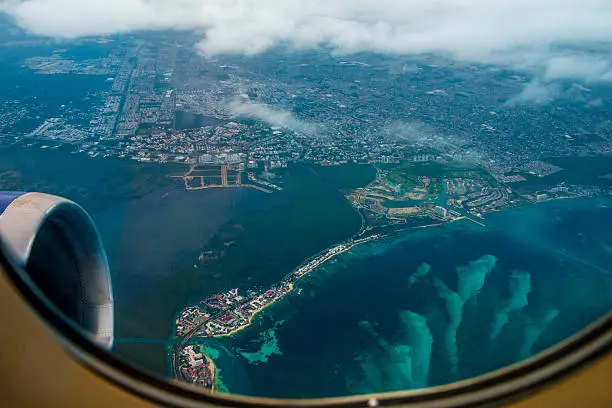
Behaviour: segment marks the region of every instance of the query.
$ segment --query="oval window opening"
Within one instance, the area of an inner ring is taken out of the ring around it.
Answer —
[[[64,339],[77,357],[116,382],[155,401],[183,405],[202,399],[221,404],[367,404],[422,403],[461,404],[492,402],[521,394],[596,356],[606,348],[612,299],[612,55],[609,50],[611,7],[587,0],[579,10],[570,4],[531,7],[463,5],[460,10],[446,1],[430,5],[362,1],[349,5],[262,2],[255,8],[241,0],[227,7],[205,0],[138,2],[137,17],[125,19],[96,0],[90,11],[77,9],[78,20],[42,10],[40,19],[32,15],[33,1],[0,8],[0,234],[11,279],[37,311]],[[569,37],[540,29],[560,20],[577,28]],[[508,24],[510,19],[523,22],[520,32]],[[48,0],[47,6],[57,10],[60,0]],[[504,27],[494,37],[490,27]]]

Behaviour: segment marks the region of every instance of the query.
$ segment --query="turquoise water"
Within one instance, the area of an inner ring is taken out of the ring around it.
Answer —
[[[358,247],[315,271],[297,286],[302,295],[292,294],[267,311],[253,326],[224,343],[234,354],[233,360],[248,375],[249,387],[255,395],[281,397],[315,397],[410,389],[446,383],[478,375],[527,358],[577,332],[612,309],[612,235],[607,226],[612,225],[612,200],[585,199],[550,202],[489,216],[486,229],[465,223],[419,230]]]
[[[430,386],[477,375],[528,357],[564,339],[612,309],[612,231],[612,199],[558,200],[489,215],[486,229],[467,222],[417,230],[359,246],[319,268],[298,283],[296,290],[254,319],[253,325],[236,336],[204,342],[211,348],[222,378],[222,390],[243,394],[294,398],[342,395]],[[117,352],[134,363],[162,374],[169,373],[166,354],[171,334],[172,317],[177,310],[208,295],[237,286],[264,286],[277,281],[306,257],[355,233],[361,220],[336,190],[345,185],[364,183],[373,175],[369,168],[319,169],[300,167],[282,175],[285,192],[269,195],[252,190],[183,192],[167,175],[180,173],[184,167],[144,165],[120,160],[94,160],[67,152],[3,147],[2,175],[5,188],[39,190],[68,196],[84,205],[92,213],[108,249],[117,301]],[[221,264],[198,264],[198,253],[211,245],[228,249]]]

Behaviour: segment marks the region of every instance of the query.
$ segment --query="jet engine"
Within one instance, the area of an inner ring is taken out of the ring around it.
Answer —
[[[82,328],[95,343],[107,349],[113,347],[114,315],[112,289],[107,258],[100,236],[92,220],[83,208],[68,199],[42,193],[0,192],[0,236],[8,257],[25,271],[32,284],[49,303]]]

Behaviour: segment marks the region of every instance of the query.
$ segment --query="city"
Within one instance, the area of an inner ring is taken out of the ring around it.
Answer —
[[[204,58],[176,39],[163,41],[126,41],[114,47],[111,39],[89,41],[86,46],[104,45],[111,53],[97,58],[80,60],[70,58],[66,49],[55,49],[50,55],[27,58],[26,65],[37,76],[74,76],[103,79],[103,86],[89,98],[94,108],[87,114],[72,106],[60,106],[60,116],[31,118],[35,109],[17,99],[5,101],[0,121],[0,140],[4,143],[22,142],[49,145],[62,143],[74,146],[74,151],[97,157],[123,157],[145,162],[176,162],[194,165],[220,165],[236,173],[227,181],[204,182],[202,175],[186,173],[184,180],[187,190],[214,186],[258,186],[266,190],[278,190],[253,181],[256,173],[272,171],[296,162],[308,162],[321,165],[341,165],[347,163],[389,164],[456,161],[470,163],[486,171],[494,180],[523,195],[538,193],[533,182],[564,171],[561,167],[549,162],[549,158],[607,154],[611,143],[608,128],[595,124],[589,112],[566,105],[551,109],[499,104],[482,92],[491,80],[510,97],[527,79],[519,74],[492,80],[487,66],[453,64],[453,70],[463,72],[466,79],[452,86],[445,82],[446,69],[439,57],[426,57],[410,71],[410,79],[391,75],[384,81],[374,74],[395,61],[390,57],[374,58],[364,54],[361,60],[346,59],[318,53],[306,53],[272,77],[261,74],[257,64],[266,66],[268,59],[250,61],[237,57],[228,57],[226,62]],[[38,123],[23,136],[18,123]]]
[[[178,362],[179,369],[175,375],[182,380],[188,383],[194,384],[200,387],[215,390],[216,382],[215,384],[216,369],[214,364],[210,357],[207,356],[201,346],[197,345],[188,345],[179,353]]]

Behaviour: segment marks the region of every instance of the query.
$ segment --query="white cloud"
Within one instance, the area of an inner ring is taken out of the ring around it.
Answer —
[[[406,54],[433,51],[448,52],[459,58],[479,60],[516,49],[546,46],[555,42],[608,41],[612,36],[612,3],[608,0],[436,0],[309,0],[63,0],[5,0],[2,7],[23,27],[36,34],[69,38],[86,35],[104,34],[146,29],[204,28],[208,32],[198,47],[207,54],[232,52],[255,53],[283,44],[298,48],[322,46],[330,46],[339,52],[371,51]]]
[[[4,2],[0,9],[11,16],[19,26],[34,34],[62,38],[72,38],[95,35],[121,33],[137,30],[176,29],[183,27],[190,28],[200,27],[200,20],[188,12],[188,3],[195,4],[190,0],[154,1],[139,0],[10,0]]]
[[[547,63],[546,69],[543,76],[545,80],[550,81],[560,79],[571,79],[582,80],[586,82],[612,81],[612,63],[608,60],[600,56],[572,55],[571,56],[555,57],[550,59]]]
[[[128,32],[136,30],[197,29],[206,32],[196,48],[208,55],[227,53],[256,54],[281,45],[296,49],[329,47],[337,53],[349,53],[365,51],[404,55],[431,52],[443,53],[457,60],[505,65],[530,72],[536,79],[508,103],[545,103],[561,93],[551,82],[561,79],[571,79],[592,82],[612,81],[612,49],[609,45],[612,38],[612,0],[307,0],[4,0],[0,0],[0,9],[12,17],[23,28],[35,34],[63,38]],[[573,45],[575,50],[587,43],[604,43],[598,54],[589,54],[579,51],[558,50],[558,44]],[[261,111],[266,116],[279,114]]]
[[[415,120],[416,121],[394,121],[383,127],[380,132],[388,141],[401,141],[408,142],[417,147],[429,147],[435,144],[437,149],[451,144],[450,137],[443,137],[436,133],[435,129],[423,122]]]
[[[469,146],[469,143],[463,139],[451,134],[441,133],[431,126],[421,121],[416,120],[414,121],[393,121],[383,126],[378,132],[388,141],[401,141],[410,145],[415,148],[432,149],[439,152],[455,155],[458,160],[461,154],[460,160],[466,162],[479,162],[482,157],[481,153]]]
[[[269,124],[269,125],[282,127],[311,136],[319,135],[324,131],[323,127],[317,124],[298,119],[292,112],[268,105],[242,102],[236,100],[229,102],[228,107],[231,113],[236,117],[240,117],[253,118]]]
[[[582,92],[589,89],[575,84],[562,91],[561,87],[557,81],[564,80],[582,81],[587,84],[591,83],[612,82],[612,61],[610,55],[596,55],[579,52],[572,54],[563,51],[558,54],[547,52],[541,52],[537,58],[533,54],[521,64],[514,66],[531,71],[535,79],[525,85],[520,93],[509,100],[506,105],[526,104],[546,104],[558,98],[579,100],[586,101]]]
[[[546,104],[557,97],[559,93],[559,87],[554,84],[541,83],[539,80],[535,80],[525,85],[522,91],[507,102],[507,105],[512,105],[528,103],[535,104]]]

